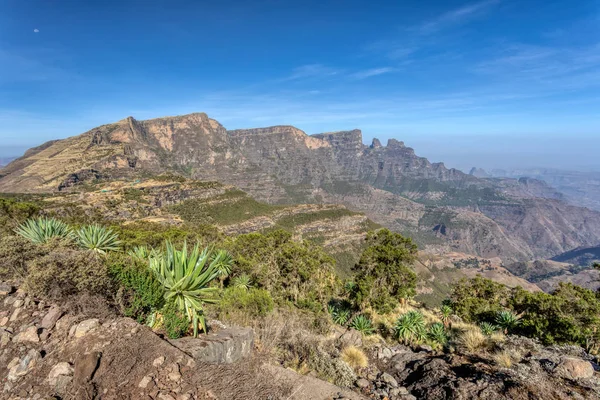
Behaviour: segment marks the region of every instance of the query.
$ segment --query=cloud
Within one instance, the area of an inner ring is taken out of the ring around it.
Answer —
[[[395,68],[389,67],[382,67],[380,68],[376,68],[359,71],[350,75],[351,78],[358,79],[365,79],[371,77],[380,75],[390,73],[395,71]]]
[[[484,15],[487,11],[500,2],[500,0],[486,0],[479,2],[470,4],[447,12],[437,17],[418,26],[417,31],[421,34],[431,34],[450,26],[463,23],[477,16]]]
[[[37,28],[33,30],[35,34],[36,33],[39,33],[40,32],[39,29],[38,30]]]
[[[321,64],[309,64],[307,65],[299,66],[292,71],[291,75],[283,79],[285,81],[302,79],[323,77],[336,75],[341,72],[336,69],[325,66]]]

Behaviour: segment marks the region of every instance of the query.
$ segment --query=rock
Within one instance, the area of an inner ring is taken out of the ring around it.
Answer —
[[[26,375],[29,371],[35,367],[35,366],[42,358],[40,353],[34,349],[31,349],[19,362],[10,369],[7,378],[10,381],[16,381],[20,377]]]
[[[5,317],[0,318],[0,327],[6,326],[7,325],[9,321],[9,317],[5,316]]]
[[[39,335],[40,342],[41,341],[45,341],[49,338],[50,334],[50,332],[46,329],[42,329],[42,331]]]
[[[393,388],[394,388],[398,387],[398,383],[394,377],[389,374],[384,372],[384,373],[381,374],[380,379],[382,381],[387,385]]]
[[[161,400],[177,400],[174,397],[168,394],[162,393],[161,392],[158,396],[158,399]]]
[[[0,285],[0,296],[5,296],[10,294],[14,292],[15,288],[7,283],[1,282]]]
[[[153,380],[153,379],[151,376],[147,375],[148,376],[144,376],[138,385],[139,388],[146,389],[148,386]]]
[[[98,352],[94,352],[82,355],[77,358],[75,362],[74,375],[74,382],[76,386],[80,387],[91,381],[99,365],[102,353]]]
[[[429,353],[433,352],[433,350],[431,346],[422,344],[416,349],[419,351],[421,351]]]
[[[22,299],[16,299],[13,304],[12,304],[14,308],[19,308],[24,305],[24,300]]]
[[[63,394],[67,392],[73,380],[73,376],[69,376],[61,375],[56,378],[56,381],[54,387],[55,391],[60,394]]]
[[[210,333],[206,335],[201,335],[197,338],[187,337],[168,341],[173,345],[192,357],[198,361],[209,363],[222,364],[233,363],[247,356],[251,353],[253,347],[254,333],[251,328],[238,328],[233,327],[214,333]]]
[[[362,346],[362,334],[356,330],[352,329],[349,329],[343,333],[337,340],[338,345],[343,348],[343,347],[347,347],[351,346],[360,347]]]
[[[10,318],[10,322],[13,322],[17,320],[22,310],[21,308],[16,308],[13,312]]]
[[[100,323],[98,319],[89,319],[81,322],[75,326],[71,335],[75,337],[75,338],[79,338],[84,336],[91,331],[96,328],[100,326]]]
[[[393,353],[391,349],[386,347],[383,347],[383,348],[379,350],[377,355],[378,359],[390,359],[393,355]]]
[[[168,379],[174,382],[178,382],[180,381],[182,376],[181,373],[177,372],[172,372],[167,375]]]
[[[553,371],[555,375],[562,378],[574,380],[586,378],[591,378],[594,374],[594,369],[591,363],[587,361],[578,358],[568,357],[564,357],[559,363]]]
[[[26,342],[31,342],[35,343],[39,342],[39,337],[37,331],[37,327],[35,326],[30,326],[24,331],[19,333],[13,338],[13,342],[19,343]]]
[[[155,368],[157,368],[161,366],[165,361],[165,357],[163,356],[157,357],[159,358],[154,359],[153,363],[152,363]]]
[[[12,338],[12,334],[9,332],[5,330],[0,330],[0,347],[4,347],[5,346],[10,342]]]
[[[398,390],[398,394],[401,395],[408,395],[409,393],[408,389],[404,387],[399,387]]]
[[[69,362],[60,362],[53,367],[48,375],[47,379],[50,386],[56,386],[58,382],[58,378],[62,376],[70,377],[74,374],[74,369]]]
[[[370,386],[370,382],[366,379],[362,378],[356,381],[356,386],[360,388],[367,388]]]
[[[48,312],[44,317],[41,322],[41,327],[49,330],[53,329],[56,323],[61,316],[62,316],[63,312],[59,306],[53,305]]]

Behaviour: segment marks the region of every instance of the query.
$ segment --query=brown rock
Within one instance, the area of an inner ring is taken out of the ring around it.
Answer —
[[[85,354],[80,356],[75,360],[74,377],[74,383],[77,387],[82,386],[86,384],[92,380],[95,373],[100,363],[102,353],[98,352],[91,352],[93,353]]]
[[[36,343],[40,341],[37,331],[37,327],[35,326],[30,326],[24,331],[19,333],[13,338],[13,342],[19,343],[26,342],[31,342]]]
[[[56,323],[61,316],[62,316],[63,312],[59,306],[53,305],[48,312],[44,317],[42,320],[41,325],[42,328],[50,330],[53,329]]]
[[[591,363],[587,361],[578,358],[570,357],[564,357],[558,365],[553,372],[558,376],[562,378],[574,380],[587,378],[591,378],[594,374],[594,369]]]

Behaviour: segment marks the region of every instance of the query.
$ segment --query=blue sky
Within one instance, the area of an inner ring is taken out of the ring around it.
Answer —
[[[421,155],[464,169],[476,164],[487,168],[500,167],[546,166],[600,169],[600,159],[595,152],[600,146],[600,4],[598,0],[368,1],[232,1],[0,0],[0,156],[49,140],[79,134],[95,126],[131,116],[140,119],[204,111],[230,129],[285,124],[295,125],[309,133],[357,128],[362,129],[366,143],[375,136],[384,142],[392,137],[405,141]]]

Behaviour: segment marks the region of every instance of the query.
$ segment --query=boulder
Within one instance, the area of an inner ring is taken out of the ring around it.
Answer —
[[[100,326],[99,320],[94,318],[95,319],[90,319],[82,321],[71,329],[70,336],[74,336],[76,338],[84,337],[87,333]]]
[[[360,388],[367,388],[370,386],[370,382],[366,379],[362,378],[356,381],[356,386]]]
[[[362,346],[362,334],[356,330],[352,329],[348,329],[342,334],[341,334],[337,340],[338,345],[342,348],[351,346],[360,347]]]
[[[7,378],[10,381],[16,381],[22,376],[26,375],[29,371],[35,367],[35,366],[42,358],[40,353],[34,349],[31,349],[18,363],[10,368]]]
[[[39,337],[37,331],[37,327],[35,326],[30,326],[24,331],[19,333],[13,338],[13,342],[19,343],[26,342],[30,342],[35,343],[39,342]]]
[[[252,351],[254,340],[254,331],[250,328],[238,328],[232,327],[218,332],[201,335],[197,338],[186,337],[180,339],[170,340],[170,343],[184,352],[190,355],[196,360],[208,363],[223,364],[233,363],[249,355]]]
[[[55,325],[59,318],[62,316],[63,312],[59,306],[53,305],[48,312],[44,317],[41,322],[41,327],[45,329],[51,330]]]
[[[578,358],[570,357],[564,357],[558,364],[554,370],[554,374],[559,377],[567,379],[576,380],[580,379],[591,378],[594,374],[594,369],[591,363],[587,361]]]
[[[63,377],[65,376],[70,377],[74,374],[74,369],[69,362],[60,362],[53,367],[48,375],[47,379],[50,386],[56,386],[59,382],[59,377]]]
[[[99,365],[102,353],[98,352],[92,352],[92,353],[80,355],[75,361],[74,374],[74,379],[75,385],[79,387],[84,385],[91,381]]]
[[[387,373],[383,372],[385,373],[382,373],[379,379],[383,382],[389,387],[396,388],[398,387],[398,383],[395,378],[391,375]]]
[[[10,294],[14,292],[15,288],[7,283],[3,282],[0,282],[0,296],[5,296]]]

